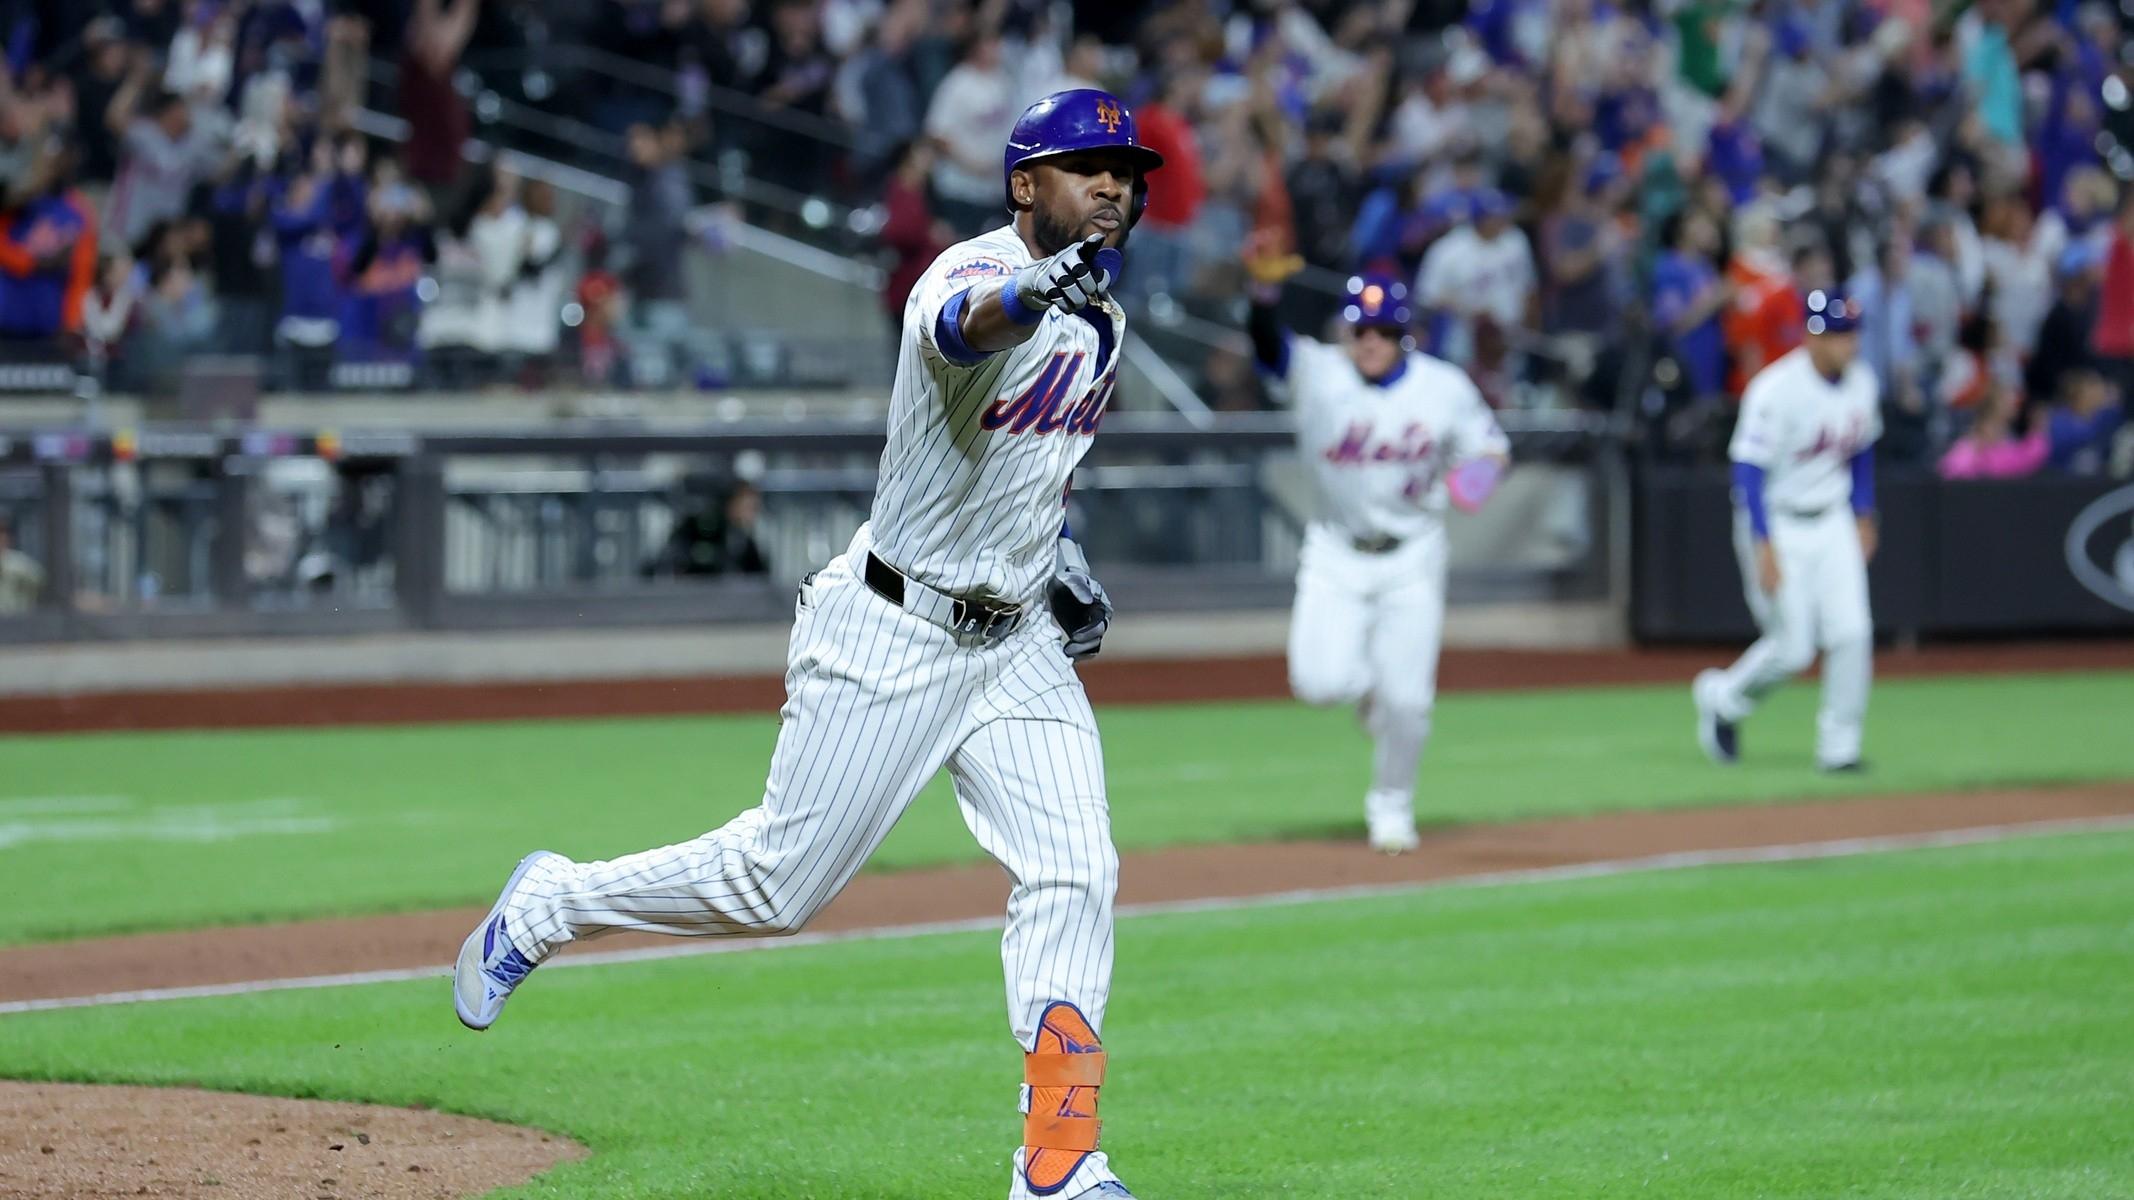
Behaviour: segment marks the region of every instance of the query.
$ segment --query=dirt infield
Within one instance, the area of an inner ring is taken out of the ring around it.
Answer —
[[[0,697],[0,732],[37,733],[103,730],[273,727],[776,711],[784,698],[782,679],[774,676],[589,680],[550,683],[342,685],[298,688],[150,691],[53,697]],[[1585,651],[1447,650],[1442,657],[1439,680],[1444,691],[1502,690],[1628,683],[1686,683],[1699,668],[1723,663],[1737,648]],[[1096,660],[1083,669],[1084,682],[1095,703],[1148,703],[1287,696],[1286,664],[1277,656],[1178,660]],[[1876,660],[1877,674],[1890,677],[1960,673],[2134,668],[2134,640],[2088,640],[2067,642],[1967,644],[1882,652]]]
[[[1352,841],[1186,847],[1126,855],[1122,863],[1121,905],[1131,906],[1263,896],[1359,886],[1414,884],[1497,873],[1690,854],[2084,819],[2134,817],[2134,782],[2042,791],[1978,792],[1787,805],[1613,814],[1579,819],[1464,826],[1427,831],[1420,852],[1396,858],[1374,855]],[[441,972],[484,910],[474,909],[130,936],[0,949],[0,1004],[434,967]],[[810,933],[832,933],[999,918],[1007,893],[1005,875],[994,865],[970,866],[861,875],[809,926]],[[619,935],[588,943],[595,952],[680,944],[678,939]]]
[[[584,1157],[585,1150],[569,1139],[468,1117],[355,1104],[282,1099],[179,1089],[0,1083],[0,1196],[37,1200],[99,1200],[106,1197],[216,1198],[223,1200],[360,1197],[364,1200],[432,1200],[477,1195],[522,1182],[562,1161]]]

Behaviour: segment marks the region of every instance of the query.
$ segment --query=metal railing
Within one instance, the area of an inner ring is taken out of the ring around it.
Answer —
[[[35,611],[0,615],[0,641],[769,620],[789,615],[791,582],[842,550],[871,504],[883,435],[880,423],[739,421],[711,432],[553,431],[429,435],[331,435],[154,428],[130,435],[0,433],[0,518],[17,532],[16,545],[42,564],[48,580]],[[1158,414],[1114,414],[1076,477],[1069,516],[1122,604],[1146,610],[1284,605],[1310,493],[1287,422],[1278,415],[1213,417],[1205,426]],[[1622,480],[1618,438],[1593,420],[1557,418],[1510,421],[1522,466],[1493,524],[1455,527],[1454,597],[1601,598],[1615,594]],[[768,571],[707,576],[679,567],[670,538],[689,520],[717,522],[728,490],[745,479],[762,493],[762,517],[751,533]]]

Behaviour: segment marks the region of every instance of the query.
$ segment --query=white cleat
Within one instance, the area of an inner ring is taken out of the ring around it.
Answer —
[[[1736,724],[1721,718],[1709,699],[1712,689],[1717,685],[1721,672],[1714,670],[1699,672],[1693,684],[1692,695],[1697,714],[1697,735],[1700,746],[1710,760],[1721,765],[1735,765],[1739,756],[1739,738]]]
[[[497,1019],[507,998],[537,965],[522,954],[511,941],[505,928],[504,907],[534,862],[546,857],[559,857],[548,851],[537,851],[520,860],[488,914],[464,940],[457,957],[454,979],[454,1006],[457,1017],[467,1028],[478,1031],[487,1029]]]
[[[1064,1181],[1041,1192],[1031,1187],[1022,1169],[1026,1148],[1019,1148],[1015,1155],[1009,1200],[1133,1200],[1133,1194],[1109,1167],[1107,1156],[1100,1151],[1087,1154]]]
[[[1420,839],[1412,804],[1412,798],[1402,793],[1373,791],[1366,796],[1366,812],[1369,844],[1374,851],[1391,855],[1412,852],[1420,846]]]

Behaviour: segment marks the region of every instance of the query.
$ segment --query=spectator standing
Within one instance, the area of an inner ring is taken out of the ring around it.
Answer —
[[[1965,310],[1957,266],[1957,247],[1954,227],[1948,221],[1936,219],[1926,225],[1907,271],[1919,352],[1919,377],[1923,390],[1932,393],[1943,367],[1954,353]]]
[[[152,387],[167,387],[186,358],[208,346],[216,325],[216,307],[200,269],[208,250],[209,234],[202,221],[184,220],[165,224],[150,239],[146,277],[137,294],[137,324],[129,357],[130,374]]]
[[[2025,354],[2035,345],[2040,327],[2053,299],[2052,271],[2059,251],[2038,235],[2038,225],[2021,197],[2010,195],[1993,202],[1988,209],[1982,249],[1991,293],[1992,316],[2018,354]]]
[[[1612,214],[1613,201],[1621,192],[1621,167],[1618,157],[1602,151],[1573,186],[1567,188],[1561,210],[1544,221],[1541,232],[1547,281],[1543,325],[1549,332],[1604,337],[1619,326],[1627,285],[1626,245]]]
[[[98,254],[98,229],[87,202],[73,184],[74,152],[55,143],[47,143],[34,159],[21,189],[29,196],[22,204],[0,212],[0,338],[44,340],[81,331],[84,300],[94,285]]]
[[[763,103],[777,110],[820,118],[826,116],[838,67],[822,43],[821,21],[816,0],[776,0],[771,13],[772,37],[764,65],[748,89]],[[765,123],[752,163],[767,181],[804,195],[820,188],[827,170],[822,141],[813,136],[796,136],[780,126]]]
[[[1928,222],[1946,224],[1950,229],[1954,245],[1953,260],[1962,304],[1966,312],[1979,303],[1986,279],[1983,249],[1973,211],[1977,199],[1974,173],[1967,161],[1959,156],[1946,159],[1930,178]]]
[[[1162,186],[1151,188],[1148,207],[1134,232],[1136,265],[1125,273],[1124,285],[1131,295],[1143,298],[1161,292],[1182,292],[1190,285],[1193,231],[1208,193],[1198,133],[1192,124],[1196,93],[1206,80],[1205,72],[1195,67],[1182,68],[1170,74],[1159,97],[1135,112],[1137,131],[1144,145],[1162,155],[1165,165]]]
[[[533,381],[544,377],[560,342],[562,301],[568,282],[563,262],[564,234],[556,214],[556,190],[543,180],[527,183],[523,198],[525,220],[519,274],[509,293],[509,349],[523,358]]]
[[[20,613],[28,611],[36,605],[44,589],[46,576],[42,567],[27,554],[14,547],[12,519],[0,515],[0,613]]]
[[[197,207],[206,210],[210,233],[208,269],[219,305],[222,327],[216,340],[222,348],[233,353],[266,354],[276,318],[272,310],[276,256],[275,241],[267,222],[272,199],[273,181],[250,154],[232,158],[218,181],[206,187]]]
[[[1736,220],[1736,249],[1725,273],[1732,297],[1722,316],[1722,330],[1729,354],[1728,392],[1739,396],[1756,373],[1800,343],[1805,315],[1803,293],[1798,289],[1781,244],[1781,227],[1775,214],[1767,207],[1753,206],[1742,211]]]
[[[1505,336],[1524,325],[1535,295],[1536,278],[1530,245],[1524,232],[1511,222],[1511,200],[1494,189],[1485,189],[1472,199],[1474,219],[1441,238],[1427,253],[1417,279],[1416,292],[1423,305],[1450,319],[1444,329],[1445,356],[1464,365],[1474,356],[1479,324],[1486,323]]]
[[[280,264],[281,315],[276,325],[276,341],[284,361],[283,374],[302,387],[317,388],[325,384],[333,347],[339,336],[342,299],[335,269],[339,240],[330,219],[334,188],[329,149],[322,143],[315,148],[308,168],[283,185],[269,212]]]
[[[2101,279],[2101,296],[2091,345],[2100,363],[2112,377],[2123,396],[2134,396],[2134,186],[2129,186],[2121,198]]]
[[[1349,226],[1361,193],[1351,147],[1342,136],[1348,118],[1338,110],[1315,113],[1309,121],[1302,158],[1288,170],[1287,184],[1294,210],[1295,246],[1308,264],[1335,271],[1347,271],[1354,266],[1349,256]]]
[[[1778,181],[1789,186],[1811,180],[1821,153],[1826,122],[1824,115],[1831,102],[1832,82],[1820,58],[1814,52],[1809,30],[1799,20],[1781,18],[1774,35],[1771,59],[1765,69],[1751,121]]]
[[[81,154],[81,180],[92,186],[110,185],[118,171],[118,139],[123,127],[115,131],[107,116],[132,75],[142,76],[139,86],[145,88],[154,65],[148,55],[135,55],[123,37],[123,27],[117,18],[105,16],[92,19],[84,30],[81,65],[73,79],[77,110],[75,137]]]
[[[409,177],[429,191],[433,206],[445,202],[444,192],[461,176],[463,147],[473,131],[468,106],[452,80],[464,49],[474,30],[482,0],[417,0],[413,1],[399,60],[398,111],[415,116],[404,152]]]
[[[678,349],[689,336],[684,250],[689,238],[687,223],[693,200],[689,179],[680,161],[683,133],[677,125],[663,130],[641,124],[628,131],[630,193],[625,212],[626,224],[617,241],[625,257],[621,277],[633,301],[633,317],[638,327],[632,336],[632,355],[639,373],[658,373],[657,383],[664,383]]]
[[[910,293],[928,266],[955,240],[955,232],[933,216],[926,193],[926,181],[938,152],[930,140],[918,139],[909,144],[887,186],[884,199],[886,218],[881,234],[882,243],[894,256],[882,293],[883,308],[894,340],[900,345],[904,309]]]
[[[972,36],[959,63],[948,74],[933,95],[924,128],[941,152],[934,168],[933,181],[941,215],[956,231],[969,236],[1002,223],[1004,202],[998,157],[989,148],[1002,144],[1018,112],[1015,89],[1003,65],[1002,42],[996,31],[982,29]]]
[[[1700,402],[1719,397],[1724,386],[1725,346],[1719,316],[1729,302],[1728,288],[1712,264],[1719,236],[1708,218],[1699,213],[1685,212],[1672,216],[1662,234],[1667,248],[1654,263],[1652,314],[1657,332],[1676,363],[1692,401]]]
[[[492,366],[512,348],[510,296],[525,263],[528,218],[521,203],[522,179],[508,171],[492,171],[489,190],[468,227],[465,239],[474,256],[479,282],[471,344]],[[665,258],[676,258],[678,249],[671,242]]]
[[[1858,271],[1846,285],[1850,299],[1861,307],[1858,338],[1862,357],[1879,379],[1884,435],[1891,458],[1901,460],[1914,457],[1933,440],[1933,416],[1919,381],[1915,312],[1910,286],[1911,238],[1901,226],[1888,235],[1875,260]]]
[[[2096,358],[2091,336],[2097,325],[2103,257],[2092,242],[2078,241],[2065,248],[2056,267],[2057,295],[2041,326],[2036,347],[2024,366],[2025,393],[2039,399],[2061,394],[2063,377],[2067,372],[2094,367]]]
[[[1982,0],[1967,19],[1975,22],[1963,61],[1963,79],[1976,98],[1976,110],[1987,132],[2006,150],[2019,150],[2024,143],[2022,83],[2012,41],[2011,23],[2018,13],[2017,0]]]
[[[913,52],[928,16],[924,0],[896,0],[883,13],[872,44],[853,58],[843,72],[838,83],[839,107],[859,139],[856,168],[870,180],[897,169],[911,140],[919,135],[925,114],[925,101],[919,87]]]
[[[113,131],[122,134],[119,173],[108,202],[106,223],[113,237],[128,244],[137,244],[151,227],[181,214],[196,184],[212,175],[222,159],[217,126],[212,122],[196,122],[188,99],[173,93],[159,91],[142,104],[145,78],[138,74],[130,78],[111,108],[106,120]],[[145,110],[146,115],[136,115],[137,108]]]
[[[89,373],[105,379],[107,384],[115,386],[119,381],[105,375],[122,356],[122,348],[134,322],[137,293],[134,277],[134,264],[130,256],[122,253],[104,255],[98,270],[96,285],[84,299],[82,333],[89,360]]]
[[[574,293],[581,315],[576,334],[581,379],[589,386],[600,387],[616,383],[620,359],[618,333],[625,321],[626,298],[620,277],[608,267],[609,244],[607,237],[596,228],[587,234],[583,251],[584,269]]]
[[[415,354],[421,309],[418,286],[437,256],[427,199],[410,183],[400,178],[389,160],[380,164],[379,176],[369,195],[370,209],[367,227],[352,241],[344,274],[344,299],[339,324],[342,356],[360,360],[407,361]]]
[[[1860,269],[1845,286],[1848,294],[1861,308],[1859,335],[1861,358],[1875,371],[1886,403],[1917,390],[1915,312],[1909,284],[1910,251],[1908,234],[1901,227],[1887,237],[1876,261]]]

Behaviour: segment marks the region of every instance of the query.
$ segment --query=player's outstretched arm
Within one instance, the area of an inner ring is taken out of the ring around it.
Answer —
[[[1272,231],[1260,230],[1247,241],[1244,262],[1250,279],[1249,296],[1251,301],[1247,327],[1257,365],[1261,371],[1278,379],[1287,378],[1292,334],[1282,325],[1276,310],[1284,282],[1303,267],[1303,259],[1292,251],[1284,251]]]
[[[1011,348],[1029,340],[1048,311],[1075,312],[1098,302],[1118,275],[1123,259],[1117,250],[1104,247],[1102,235],[1093,235],[1002,280],[973,287],[954,312],[944,308],[943,321],[957,321],[956,335],[973,351],[986,355]]]

